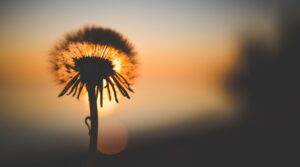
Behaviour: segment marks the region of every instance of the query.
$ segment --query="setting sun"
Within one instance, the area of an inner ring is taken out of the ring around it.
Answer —
[[[108,97],[107,92],[103,92],[103,106],[101,109],[99,100],[97,100],[97,106],[99,109],[98,115],[101,116],[107,116],[111,114],[116,108],[117,107],[117,103],[114,101],[109,101]],[[89,103],[88,94],[85,94],[83,97],[83,102],[85,106],[86,110],[86,112],[89,112]]]

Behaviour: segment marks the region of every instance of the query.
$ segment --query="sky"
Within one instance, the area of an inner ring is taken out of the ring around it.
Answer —
[[[229,120],[234,117],[232,100],[229,93],[223,87],[228,72],[236,65],[240,35],[245,31],[258,30],[266,34],[271,34],[272,30],[275,5],[267,1],[261,2],[255,1],[249,2],[229,0],[225,1],[165,0],[167,1],[157,0],[147,1],[141,0],[127,1],[101,0],[87,1],[68,0],[60,1],[49,1],[25,0],[1,2],[0,57],[0,89],[1,111],[9,125],[20,127],[27,127],[31,131],[46,131],[52,134],[67,136],[71,134],[78,136],[87,142],[87,129],[84,124],[83,119],[89,114],[87,98],[83,98],[79,101],[70,97],[56,98],[61,89],[54,83],[53,75],[50,70],[49,53],[54,44],[63,37],[65,33],[74,31],[86,25],[94,25],[112,28],[120,32],[133,43],[137,52],[139,62],[138,77],[133,88],[135,92],[130,100],[122,98],[120,104],[108,104],[106,108],[100,109],[100,130],[115,129],[127,141],[134,140],[131,136],[141,133],[151,137],[161,135],[155,131],[176,125],[187,124],[191,121],[199,118],[199,122],[206,119],[205,123]]]

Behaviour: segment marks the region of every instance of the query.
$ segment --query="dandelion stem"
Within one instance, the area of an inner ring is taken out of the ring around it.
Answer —
[[[96,166],[96,159],[97,147],[98,129],[98,114],[97,107],[95,90],[96,86],[92,84],[88,84],[87,87],[89,99],[90,113],[90,123],[91,121],[90,130],[90,138],[89,153],[88,162],[88,167]]]

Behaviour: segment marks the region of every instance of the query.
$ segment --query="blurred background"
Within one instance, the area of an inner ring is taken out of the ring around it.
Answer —
[[[85,166],[88,149],[88,130],[84,123],[84,119],[89,113],[87,96],[79,100],[69,97],[57,98],[60,88],[55,84],[53,75],[50,70],[49,53],[54,44],[63,37],[65,33],[74,31],[86,25],[94,25],[112,28],[120,32],[133,43],[138,54],[139,63],[138,78],[133,88],[135,92],[130,100],[121,98],[120,104],[106,103],[104,108],[100,108],[99,143],[99,165],[112,166],[246,166],[268,166],[275,165],[288,166],[299,164],[299,150],[300,110],[299,105],[300,93],[299,86],[300,20],[299,5],[298,1],[262,0],[202,0],[154,0],[150,1],[140,0],[89,0],[85,1],[69,0],[54,1],[38,0],[11,0],[0,2],[0,134],[0,166],[43,166],[47,167],[70,166]]]

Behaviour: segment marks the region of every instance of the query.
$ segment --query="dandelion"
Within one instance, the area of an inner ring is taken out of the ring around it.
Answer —
[[[63,40],[54,47],[51,53],[51,61],[56,80],[57,80],[58,84],[64,87],[58,96],[70,95],[78,99],[86,92],[88,92],[90,109],[90,117],[86,117],[85,122],[89,126],[90,141],[90,153],[95,154],[97,150],[98,115],[96,99],[99,97],[101,108],[103,105],[103,92],[107,91],[108,98],[111,102],[112,99],[119,103],[118,94],[130,99],[129,92],[133,92],[131,86],[135,77],[136,63],[135,53],[131,44],[119,33],[113,30],[100,27],[86,27],[76,32],[71,33],[66,35]],[[87,123],[88,119],[90,122],[90,127]]]

